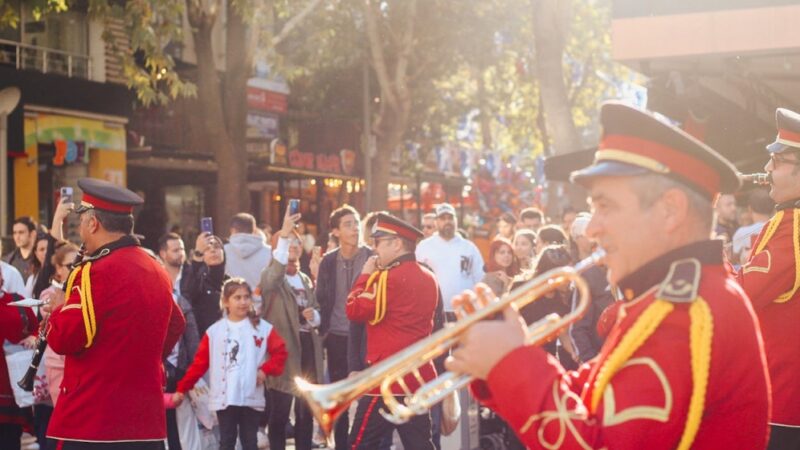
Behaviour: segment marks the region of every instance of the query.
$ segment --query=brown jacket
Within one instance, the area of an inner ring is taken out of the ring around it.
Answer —
[[[278,377],[268,377],[266,381],[266,387],[288,393],[295,394],[294,378],[301,375],[300,316],[295,298],[290,285],[286,279],[286,267],[273,257],[268,267],[262,272],[259,286],[264,303],[262,317],[274,326],[278,333],[285,341],[288,356],[283,374]],[[314,348],[316,379],[310,381],[321,382],[323,377],[323,364],[321,340],[316,329],[311,332]],[[299,271],[309,302],[309,306],[319,311],[319,307],[310,277]]]

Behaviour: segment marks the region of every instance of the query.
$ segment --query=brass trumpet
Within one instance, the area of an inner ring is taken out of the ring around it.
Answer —
[[[324,432],[329,436],[336,418],[356,399],[379,386],[387,411],[380,411],[385,418],[394,423],[404,423],[416,415],[424,413],[452,393],[473,381],[473,377],[466,374],[446,372],[430,382],[423,384],[416,392],[410,392],[403,381],[405,376],[412,375],[422,382],[418,367],[445,353],[457,345],[460,336],[476,323],[494,316],[510,306],[519,309],[563,285],[573,283],[579,294],[579,302],[575,309],[563,317],[553,313],[527,327],[525,345],[539,345],[553,339],[563,330],[582,317],[589,305],[590,295],[588,286],[581,273],[602,261],[606,253],[600,250],[572,267],[562,267],[551,270],[529,281],[514,291],[487,305],[480,305],[474,300],[461,311],[467,313],[458,321],[415,343],[403,350],[351,377],[328,385],[314,385],[299,377],[295,378],[298,393],[306,400]],[[394,382],[403,387],[407,394],[404,405],[397,401],[391,389]]]
[[[770,184],[770,179],[769,174],[765,173],[754,173],[752,174],[740,174],[739,176],[742,181],[752,183],[757,185],[766,186]]]

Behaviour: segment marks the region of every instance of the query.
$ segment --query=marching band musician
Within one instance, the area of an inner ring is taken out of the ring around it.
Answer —
[[[712,224],[712,199],[720,192],[734,192],[740,183],[733,166],[709,147],[650,114],[613,101],[604,105],[600,114],[604,132],[593,165],[574,173],[572,179],[589,189],[594,212],[586,233],[607,251],[608,281],[622,290],[624,300],[611,331],[598,356],[575,371],[564,372],[559,363],[538,346],[523,346],[524,329],[514,308],[506,308],[504,321],[482,322],[466,331],[447,366],[452,371],[469,373],[480,379],[471,386],[476,396],[506,419],[529,448],[562,449],[762,449],[767,443],[770,402],[769,385],[758,322],[746,294],[723,267],[721,242],[709,240]],[[468,292],[454,299],[461,304],[474,294]],[[486,288],[478,288],[478,297],[489,298]]]
[[[20,440],[24,427],[30,420],[30,413],[17,405],[11,383],[17,383],[17,379],[10,379],[10,374],[5,356],[0,351],[0,448],[4,450],[20,450]],[[35,333],[39,325],[36,316],[31,308],[9,305],[9,303],[24,299],[19,294],[6,292],[2,289],[3,281],[3,275],[0,271],[0,346],[7,340],[12,343],[19,343],[26,337]]]
[[[434,316],[438,300],[438,286],[433,274],[416,261],[415,250],[417,241],[423,237],[423,233],[411,225],[391,215],[380,213],[370,235],[374,240],[374,255],[367,260],[349,295],[346,306],[347,317],[352,321],[366,323],[367,337],[366,361],[368,365],[377,363],[432,333]],[[376,390],[360,399],[349,438],[350,449],[377,449],[382,438],[393,425],[384,419],[378,412],[386,407],[382,398]],[[403,446],[408,449],[430,450],[434,449],[431,433],[431,417],[428,413],[416,416],[408,422],[397,427]],[[432,362],[428,362],[418,369],[424,381],[430,381],[437,375]],[[412,391],[419,386],[419,381],[410,376],[405,378],[406,383]],[[403,392],[395,382],[392,390],[401,397]]]
[[[776,203],[776,213],[765,225],[754,243],[751,258],[739,271],[738,278],[745,291],[750,297],[760,322],[771,382],[773,403],[769,449],[800,449],[800,383],[796,378],[800,368],[797,345],[800,340],[800,328],[797,323],[800,318],[800,240],[797,233],[800,228],[800,114],[784,109],[777,109],[776,114],[778,133],[776,141],[766,147],[771,157],[765,168],[769,175],[771,188],[770,195]]]
[[[82,201],[76,211],[80,216],[79,233],[85,249],[85,256],[68,278],[64,302],[52,312],[46,332],[49,345],[55,352],[66,356],[64,376],[60,388],[59,400],[52,415],[47,436],[58,441],[58,450],[90,449],[163,450],[166,436],[166,424],[162,393],[164,376],[162,361],[175,345],[184,328],[185,320],[172,298],[170,278],[159,263],[140,248],[138,240],[133,235],[133,207],[142,203],[142,198],[127,189],[97,179],[80,179],[77,184],[83,191]],[[51,297],[51,302],[58,304],[64,299]]]

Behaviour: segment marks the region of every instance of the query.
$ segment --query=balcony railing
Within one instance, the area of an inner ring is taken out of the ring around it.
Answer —
[[[34,70],[44,73],[49,73],[91,80],[92,76],[92,63],[91,56],[16,42],[0,39],[0,65],[12,66],[20,70]]]

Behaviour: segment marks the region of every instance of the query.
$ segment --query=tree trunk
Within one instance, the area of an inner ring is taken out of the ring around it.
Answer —
[[[408,113],[402,114],[401,112],[397,120],[391,120],[387,127],[384,127],[380,136],[377,141],[377,148],[376,155],[372,160],[372,186],[367,186],[370,197],[370,203],[372,211],[386,210],[388,205],[388,185],[390,181],[391,163],[391,159],[394,152],[402,143],[408,121]]]
[[[581,141],[573,121],[571,109],[566,87],[563,65],[563,57],[568,30],[570,15],[570,0],[533,0],[533,10],[536,60],[541,99],[541,107],[544,112],[547,131],[552,140],[553,154],[559,155],[581,150]],[[571,185],[566,185],[566,191],[569,202],[573,207],[581,208],[585,207],[585,194]],[[558,204],[555,183],[551,183],[548,198],[547,213],[552,216],[559,214],[564,205]]]
[[[235,213],[249,210],[249,198],[247,194],[247,163],[244,145],[244,110],[240,114],[231,104],[237,100],[232,85],[233,81],[226,79],[224,99],[222,85],[214,56],[212,33],[216,19],[216,13],[202,10],[200,5],[187,1],[187,9],[189,14],[197,59],[197,96],[198,110],[203,126],[202,130],[195,130],[202,135],[202,141],[211,148],[217,163],[217,177],[215,205],[213,215],[218,225],[227,224]],[[228,30],[235,27],[237,14],[233,11],[228,11]],[[245,86],[240,89],[241,95],[246,95]],[[224,228],[218,226],[218,232]]]
[[[215,218],[218,224],[227,224],[233,214],[242,210],[245,198],[240,187],[245,181],[237,167],[233,141],[230,137],[224,110],[220,81],[215,63],[212,40],[212,29],[215,21],[213,17],[203,20],[193,20],[193,34],[197,59],[197,77],[199,112],[202,117],[203,128],[200,132],[205,143],[212,148],[218,165],[217,180]],[[202,17],[203,13],[196,13],[195,17]],[[189,3],[188,8],[194,8]]]
[[[225,175],[217,187],[218,213],[223,220],[229,220],[234,214],[245,211],[250,211],[250,198],[247,186],[248,172],[248,157],[246,146],[247,82],[251,75],[253,64],[253,51],[247,25],[243,22],[238,11],[232,6],[232,2],[227,2],[226,39],[226,68],[222,91],[224,110],[230,148],[216,153],[221,177],[225,166]]]

